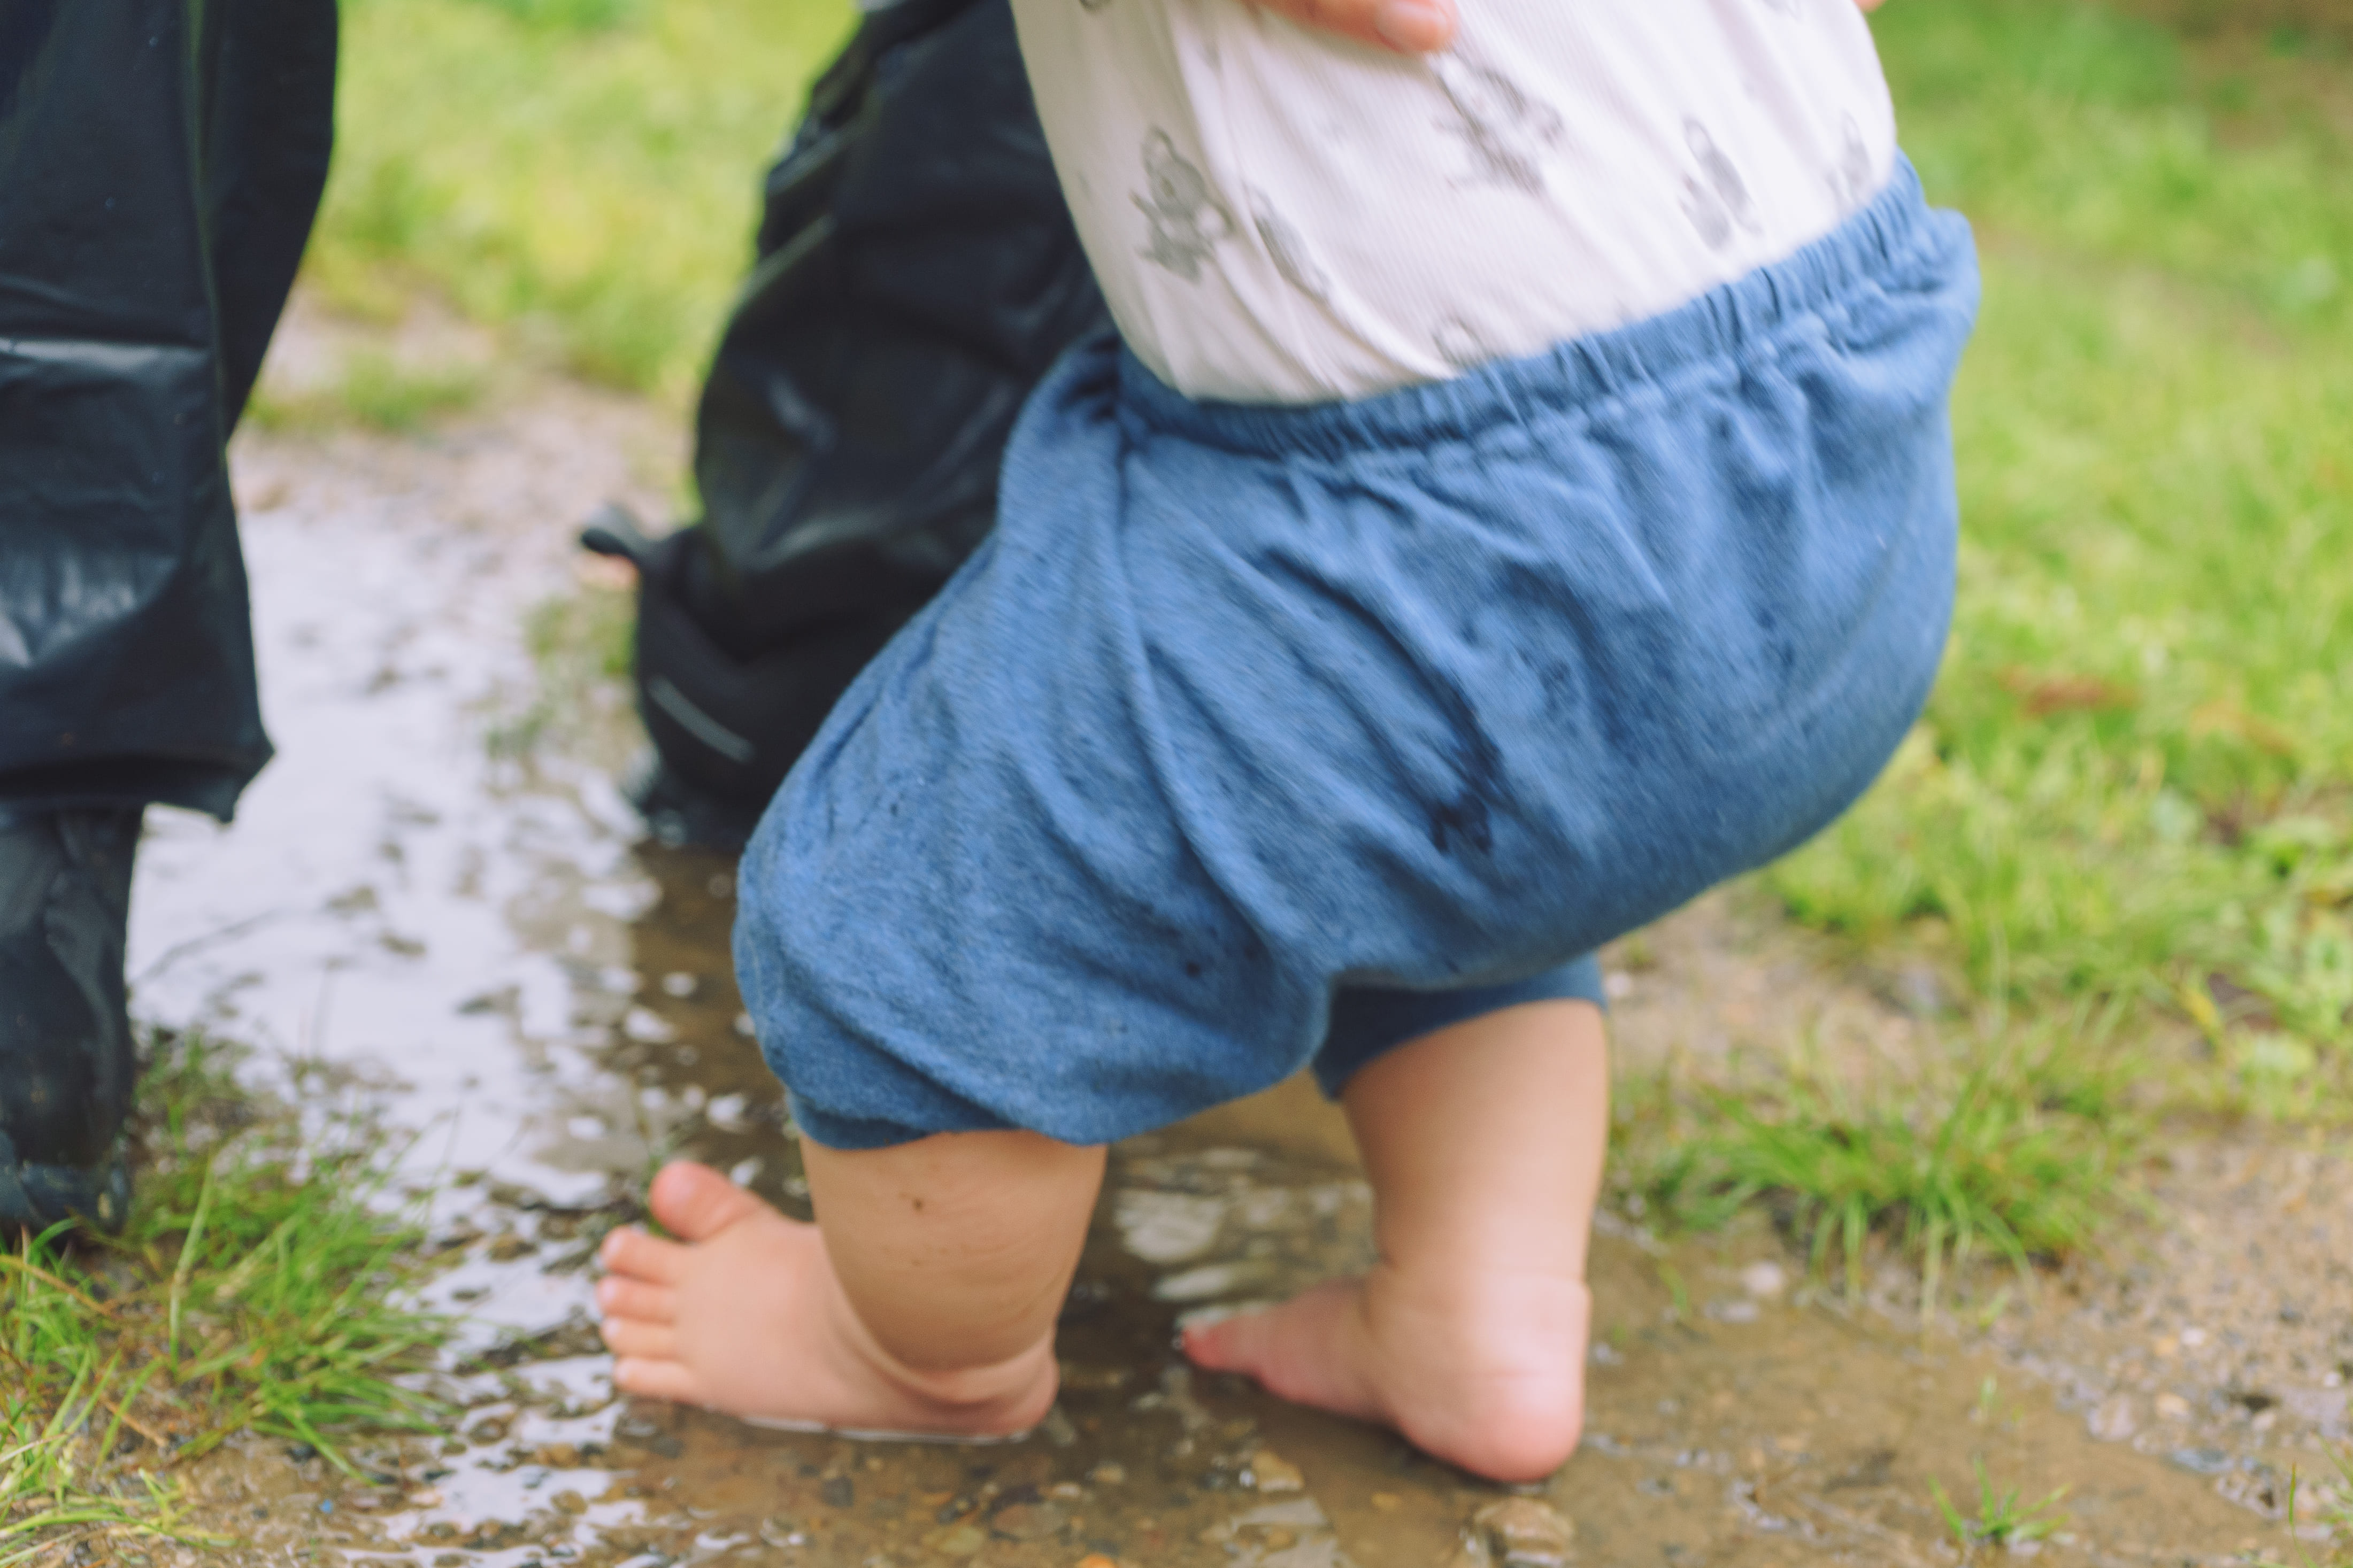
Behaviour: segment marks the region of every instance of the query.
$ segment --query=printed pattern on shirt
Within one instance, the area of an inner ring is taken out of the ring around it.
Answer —
[[[1730,159],[1718,149],[1706,127],[1694,118],[1684,121],[1684,137],[1698,168],[1698,176],[1685,175],[1683,209],[1711,249],[1720,249],[1731,243],[1736,226],[1755,235],[1763,228],[1746,185]]]
[[[1544,192],[1543,161],[1559,148],[1566,127],[1556,109],[1530,96],[1501,70],[1466,59],[1459,49],[1432,58],[1429,67],[1451,105],[1452,115],[1439,121],[1440,129],[1465,142],[1473,163],[1467,183],[1506,185],[1534,195]]]
[[[1148,194],[1131,196],[1150,225],[1150,237],[1141,253],[1145,258],[1190,284],[1200,281],[1203,263],[1215,245],[1233,234],[1233,222],[1227,209],[1216,200],[1199,169],[1178,154],[1168,133],[1155,127],[1145,139],[1142,156]]]
[[[1303,237],[1276,212],[1265,192],[1251,186],[1248,193],[1253,223],[1276,268],[1296,289],[1321,303],[1328,297],[1329,278],[1314,262]]]

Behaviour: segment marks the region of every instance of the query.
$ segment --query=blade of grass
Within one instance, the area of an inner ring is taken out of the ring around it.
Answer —
[[[206,1161],[197,1200],[187,1232],[183,1240],[171,1280],[168,1309],[167,1354],[176,1367],[179,1358],[182,1309],[187,1281],[201,1247],[215,1186],[215,1177],[219,1157],[217,1153]]]

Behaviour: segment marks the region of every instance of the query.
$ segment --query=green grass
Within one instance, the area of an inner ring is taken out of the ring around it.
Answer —
[[[759,174],[799,110],[807,79],[847,30],[853,12],[839,0],[777,5],[757,0],[353,0],[345,5],[336,157],[306,273],[330,301],[360,314],[392,315],[420,284],[575,372],[686,406],[751,251]]]
[[[2024,1503],[2017,1488],[1996,1490],[1980,1458],[1974,1466],[1979,1499],[1976,1515],[1964,1515],[1951,1500],[1940,1481],[1931,1479],[1930,1489],[1937,1508],[1967,1561],[1980,1545],[2008,1549],[2045,1540],[2066,1522],[2066,1516],[2055,1510],[2069,1489],[2062,1486],[2036,1503]]]
[[[2266,68],[2261,127],[2245,129],[2235,79],[2165,29],[2083,4],[1899,4],[1883,12],[1881,33],[1909,145],[1935,197],[1968,212],[1981,233],[1988,285],[1983,321],[1955,398],[1965,537],[1959,614],[1945,674],[1920,730],[1882,784],[1848,820],[1763,878],[1797,918],[1877,947],[1914,947],[1945,958],[1978,988],[2030,999],[2124,995],[2197,1021],[2247,1104],[2306,1110],[2347,1084],[2353,976],[2353,67],[2334,45]]]
[[[2336,1495],[2321,1509],[2307,1512],[2303,1503],[2302,1476],[2291,1473],[2286,1514],[2292,1531],[2306,1521],[2332,1531],[2329,1545],[2339,1548],[2316,1560],[2299,1544],[2299,1559],[2305,1568],[2353,1568],[2353,1451],[2326,1445],[2323,1451],[2336,1475]]]
[[[616,581],[580,583],[533,605],[522,628],[534,675],[528,700],[493,723],[487,739],[493,756],[521,762],[534,754],[548,736],[560,734],[572,752],[620,765],[643,744],[628,703],[635,640],[636,595],[630,587]]]
[[[2120,1182],[2144,1136],[2126,1097],[2138,1064],[2113,1043],[2114,1010],[2103,1025],[2077,1019],[2015,1032],[1996,1017],[1980,1036],[1858,1079],[1805,1055],[1735,1070],[1730,1083],[1678,1081],[1672,1067],[1620,1092],[1615,1139],[1621,1196],[1634,1211],[1668,1230],[1715,1230],[1747,1206],[1762,1203],[1820,1276],[1841,1272],[1849,1298],[1859,1296],[1872,1245],[1888,1242],[1923,1268],[1923,1315],[1936,1309],[1945,1276],[1981,1257],[2001,1258],[2018,1269],[2084,1251],[2126,1206]]]
[[[223,1051],[197,1037],[168,1042],[144,1077],[138,1128],[143,1147],[132,1214],[121,1238],[27,1238],[0,1257],[0,1565],[24,1561],[76,1538],[144,1533],[219,1544],[189,1525],[173,1469],[243,1429],[311,1443],[332,1465],[352,1469],[342,1439],[359,1431],[435,1430],[443,1412],[396,1380],[429,1363],[444,1323],[402,1303],[399,1289],[420,1272],[414,1215],[385,1203],[384,1146],[363,1128],[349,1125],[304,1137],[291,1116],[261,1114],[233,1085]]]
[[[382,349],[353,350],[343,361],[337,379],[329,386],[290,395],[259,387],[248,413],[259,427],[280,431],[311,429],[349,423],[390,433],[406,433],[476,405],[484,394],[486,376],[479,368],[464,365],[407,365]]]

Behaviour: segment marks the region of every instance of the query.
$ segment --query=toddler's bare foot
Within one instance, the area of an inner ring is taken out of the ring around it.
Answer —
[[[652,1213],[680,1241],[661,1240],[634,1227],[609,1236],[600,1254],[608,1274],[597,1289],[605,1341],[616,1354],[615,1384],[627,1393],[700,1405],[745,1418],[863,1432],[984,1437],[1018,1433],[1043,1417],[1056,1393],[1056,1369],[1049,1342],[995,1366],[945,1373],[916,1371],[886,1353],[851,1310],[818,1227],[788,1219],[708,1167],[676,1162],[659,1173],[649,1197]]]
[[[1323,1287],[1274,1310],[1198,1326],[1186,1335],[1186,1352],[1202,1368],[1248,1374],[1282,1397],[1391,1426],[1427,1453],[1496,1481],[1541,1479],[1570,1458],[1580,1437],[1591,1298],[1584,1281],[1587,1244],[1599,1186],[1608,1121],[1607,1045],[1598,1007],[1578,999],[1514,1005],[1424,1036],[1373,1059],[1348,1082],[1342,1096],[1375,1193],[1378,1264],[1363,1279]]]
[[[1424,1451],[1482,1476],[1505,1482],[1536,1481],[1558,1468],[1573,1453],[1581,1432],[1584,1366],[1591,1300],[1582,1281],[1534,1275],[1450,1280],[1442,1292],[1419,1291],[1389,1272],[1324,1285],[1271,1310],[1192,1326],[1183,1337],[1187,1357],[1203,1369],[1248,1374],[1280,1397],[1392,1426]]]

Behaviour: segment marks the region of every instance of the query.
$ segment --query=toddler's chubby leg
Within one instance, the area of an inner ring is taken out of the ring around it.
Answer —
[[[1052,1327],[1076,1263],[1103,1170],[1103,1152],[1021,1132],[944,1134],[892,1149],[849,1152],[802,1143],[812,1198],[823,1227],[792,1221],[708,1168],[681,1162],[661,1171],[649,1195],[653,1214],[680,1240],[663,1240],[634,1228],[609,1237],[601,1254],[608,1273],[597,1289],[605,1339],[616,1354],[615,1383],[625,1392],[705,1406],[747,1418],[845,1430],[978,1437],[1017,1434],[1044,1416],[1057,1393]]]
[[[1342,1096],[1375,1189],[1378,1262],[1364,1279],[1326,1285],[1272,1310],[1192,1327],[1186,1350],[1198,1366],[1250,1374],[1277,1395],[1391,1426],[1428,1453],[1498,1481],[1542,1479],[1573,1453],[1581,1431],[1590,1304],[1584,1269],[1608,1128],[1606,1048],[1601,1014],[1589,1002],[1551,1001],[1514,1006],[1437,1031],[1375,1059],[1351,1079]]]

